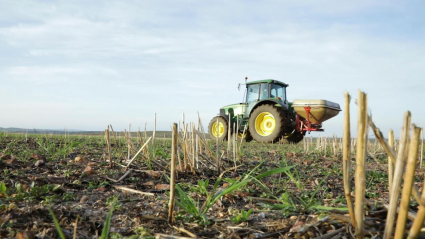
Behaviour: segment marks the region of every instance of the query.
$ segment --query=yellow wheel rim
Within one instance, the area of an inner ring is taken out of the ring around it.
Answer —
[[[220,121],[217,126],[217,122],[215,122],[214,124],[213,122],[212,129],[212,133],[214,136],[215,137],[221,137],[223,135],[224,131],[224,126]]]
[[[236,138],[238,139],[245,138],[246,137],[246,133],[244,134],[239,132],[236,134]]]
[[[271,134],[274,130],[276,126],[276,122],[275,119],[271,113],[267,112],[263,112],[258,115],[255,120],[255,129],[258,134],[262,136],[267,136]]]
[[[295,132],[295,131],[294,129],[291,133],[287,133],[282,137],[286,139],[287,138],[291,137]]]

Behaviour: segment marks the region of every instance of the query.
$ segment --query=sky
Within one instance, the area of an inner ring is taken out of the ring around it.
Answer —
[[[425,17],[423,13],[425,1],[370,0],[366,1],[313,0],[299,1],[237,1],[158,0],[154,1],[30,1],[0,0],[0,127],[10,127],[48,129],[104,130],[110,123],[116,131],[127,129],[130,123],[133,130],[153,130],[155,113],[157,120],[157,130],[170,130],[173,123],[181,121],[184,113],[186,122],[196,122],[199,115],[205,128],[222,106],[242,102],[244,92],[238,90],[238,84],[247,80],[275,79],[289,84],[287,91],[288,100],[301,99],[324,99],[339,103],[343,111],[337,116],[323,123],[324,133],[312,132],[313,136],[343,136],[344,91],[352,95],[351,112],[352,135],[356,137],[357,107],[354,103],[360,89],[367,94],[369,111],[375,123],[385,135],[392,128],[399,137],[404,112],[411,110],[412,122],[421,127],[425,125],[425,112],[422,105],[425,100]]]

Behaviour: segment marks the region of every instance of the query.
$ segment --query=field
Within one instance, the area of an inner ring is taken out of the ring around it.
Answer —
[[[107,136],[45,135],[33,135],[0,133],[0,238],[60,238],[59,230],[65,238],[175,238],[193,237],[204,238],[352,238],[355,232],[350,220],[344,191],[342,157],[342,140],[338,138],[306,138],[300,144],[265,144],[253,142],[214,142],[189,130],[179,132],[178,141],[175,200],[171,224],[169,220],[170,181],[170,162],[172,155],[172,140],[160,138],[155,139],[141,133],[134,133],[130,136],[124,133],[108,132]],[[366,237],[381,238],[384,230],[388,203],[388,157],[378,142],[370,141],[367,146],[365,193],[365,223]],[[414,184],[419,189],[423,188],[424,175],[422,165],[417,164]],[[354,193],[354,178],[356,143],[352,141],[350,181]],[[414,216],[420,206],[412,198],[409,205],[410,211]],[[220,158],[220,168],[215,158]],[[407,229],[412,224],[408,220]]]

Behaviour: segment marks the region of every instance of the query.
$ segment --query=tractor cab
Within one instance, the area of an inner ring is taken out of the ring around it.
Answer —
[[[271,103],[275,103],[286,109],[288,108],[288,102],[286,96],[286,88],[289,85],[282,82],[274,80],[262,80],[256,81],[246,83],[246,106],[245,117],[248,118],[253,108],[260,104],[262,104],[268,101]]]

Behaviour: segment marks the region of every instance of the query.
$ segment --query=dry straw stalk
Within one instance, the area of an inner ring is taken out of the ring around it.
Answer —
[[[108,127],[105,131],[105,134],[107,143],[108,157],[110,165],[110,168],[113,168],[113,164],[111,154],[111,145],[110,140],[109,129],[109,125]]]
[[[396,161],[396,156],[395,152],[391,146],[384,141],[384,138],[381,131],[377,128],[369,116],[370,121],[370,125],[374,133],[376,138],[383,148],[388,156],[391,162],[395,165]]]
[[[402,132],[400,140],[398,153],[396,162],[392,188],[389,201],[390,206],[388,210],[385,228],[384,237],[386,239],[392,238],[393,227],[394,229],[395,213],[396,213],[401,184],[404,168],[404,160],[406,156],[409,134],[409,127],[411,119],[411,115],[409,111],[404,114],[404,118]]]
[[[126,169],[128,168],[135,159],[143,150],[148,144],[152,138],[151,136],[140,149],[133,157],[128,163],[126,167]]]
[[[350,173],[351,166],[350,162],[351,158],[351,145],[350,116],[350,96],[346,90],[345,95],[345,102],[344,125],[343,148],[343,175],[344,187],[345,195],[350,216],[352,225],[355,226],[355,218],[353,204],[351,197]]]
[[[247,125],[245,125],[243,131],[241,138],[240,144],[239,145],[238,152],[240,152],[244,139],[246,142],[246,135],[245,135],[247,132],[246,133]]]
[[[368,126],[367,117],[367,95],[363,92],[359,91],[358,98],[358,126],[356,160],[355,183],[355,217],[356,221],[355,233],[357,238],[364,238],[364,208],[365,186],[365,161],[366,153],[367,131]]]
[[[236,126],[236,131],[234,131],[235,139],[235,147],[236,155],[238,155],[238,145],[237,141],[239,130],[239,118],[237,115]]]
[[[233,133],[232,138],[233,150],[233,158],[234,164],[236,167],[236,135],[237,134]],[[234,133],[235,132],[236,126],[235,122],[233,125],[233,131]]]
[[[170,173],[170,196],[169,207],[168,220],[171,225],[173,222],[174,200],[175,200],[175,167],[176,163],[177,147],[177,133],[178,135],[177,128],[177,124],[175,123],[173,124],[172,139],[171,162]]]
[[[192,143],[191,141],[192,145],[191,149],[192,151],[192,170],[195,174],[195,168],[197,164],[195,156],[196,152],[197,154],[196,148],[196,144],[195,135],[194,130],[195,132],[195,124],[193,123],[191,123],[192,127],[191,128],[192,132],[191,130]]]
[[[131,151],[133,144],[132,146],[131,137],[132,137],[131,134],[131,124],[129,123],[128,135],[127,139],[128,138],[127,140],[128,144],[128,152],[127,159],[129,160],[131,157]]]
[[[410,230],[408,237],[410,239],[417,238],[420,232],[424,222],[425,218],[425,205],[423,202],[424,200],[425,202],[425,189],[423,189],[422,192],[421,201],[422,203],[419,204],[419,209],[416,217]],[[424,181],[424,186],[425,184],[425,179]]]
[[[396,163],[396,158],[397,158],[394,150],[395,146],[394,141],[392,146],[385,142],[381,131],[377,128],[369,116],[370,125],[373,130],[375,134],[376,138],[383,148],[387,154],[388,155],[389,163],[389,177],[394,177],[394,166]],[[418,203],[420,200],[420,194],[416,186],[413,186],[413,195],[417,201]],[[392,185],[391,186],[389,190],[390,196],[391,194],[391,190],[393,182],[393,178],[388,182]],[[394,136],[390,130],[389,140],[392,136],[393,142],[394,140]],[[392,163],[391,167],[390,163]]]
[[[228,125],[227,140],[228,138],[227,142],[228,140],[227,147],[227,158],[231,157],[230,156],[231,140],[231,117],[229,117]]]
[[[404,178],[404,182],[401,202],[400,205],[400,210],[398,214],[397,225],[396,227],[395,238],[402,238],[404,235],[407,214],[410,201],[410,196],[411,196],[415,170],[416,165],[416,161],[418,154],[419,145],[419,141],[421,129],[413,124],[413,133],[412,140],[410,143],[406,169]]]
[[[201,136],[199,131],[196,131],[196,134],[201,137],[199,137],[201,142],[204,146],[206,150],[206,154],[207,153],[216,161],[218,160],[212,151],[209,147],[207,143],[205,141],[205,137],[203,137]]]
[[[424,144],[423,139],[424,135],[423,137],[423,128],[421,128],[421,143],[420,158],[420,168],[422,168],[423,158],[423,148]]]
[[[389,190],[388,190],[390,195],[391,193],[392,185],[393,181],[394,169],[394,165],[393,161],[392,161],[390,156],[388,156],[388,174]],[[388,144],[391,149],[394,149],[394,134],[393,130],[391,130],[389,131],[388,140]]]

